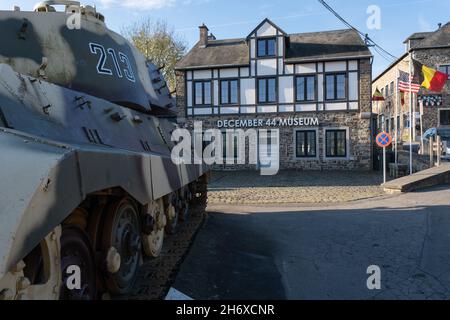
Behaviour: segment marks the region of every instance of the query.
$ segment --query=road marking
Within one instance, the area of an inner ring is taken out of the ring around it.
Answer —
[[[192,301],[195,300],[191,298],[177,290],[173,288],[171,288],[168,293],[165,299],[165,300],[170,301]]]

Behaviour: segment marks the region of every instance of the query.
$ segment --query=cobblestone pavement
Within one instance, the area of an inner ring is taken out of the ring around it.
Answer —
[[[277,176],[260,176],[258,171],[241,171],[237,172],[215,172],[209,187],[209,204],[277,204],[300,203],[338,203],[370,198],[384,195],[384,190],[379,186],[382,182],[382,177],[380,173],[350,172],[313,172],[291,171],[281,171]]]
[[[420,192],[380,198],[330,206],[304,206],[290,207],[273,205],[257,206],[208,206],[209,215],[178,275],[174,287],[194,299],[450,299],[450,185]],[[377,265],[381,270],[381,290],[368,290],[366,283],[368,278],[367,267]]]

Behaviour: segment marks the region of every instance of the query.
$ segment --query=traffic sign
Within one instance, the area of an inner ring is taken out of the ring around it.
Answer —
[[[381,132],[376,138],[376,142],[378,146],[382,148],[386,148],[390,146],[392,143],[392,137],[386,132]]]

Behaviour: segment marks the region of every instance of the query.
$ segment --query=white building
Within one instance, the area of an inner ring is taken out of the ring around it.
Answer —
[[[190,127],[194,119],[200,119],[214,127],[219,121],[228,120],[236,124],[236,119],[310,117],[319,119],[319,123],[312,122],[313,126],[302,125],[294,121],[291,126],[281,128],[281,162],[283,168],[325,169],[330,168],[369,168],[371,161],[371,131],[371,53],[359,35],[353,29],[308,33],[288,34],[268,19],[264,19],[246,38],[238,39],[217,40],[204,24],[200,28],[200,40],[194,47],[177,65],[177,104],[181,115]]]

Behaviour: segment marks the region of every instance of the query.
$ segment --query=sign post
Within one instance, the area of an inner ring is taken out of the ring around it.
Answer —
[[[388,148],[392,143],[392,137],[386,132],[381,132],[376,138],[376,142],[379,147],[383,149],[383,180],[385,184],[387,182],[386,161],[386,148]]]

